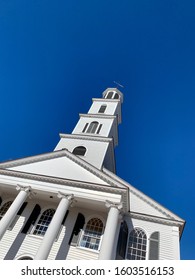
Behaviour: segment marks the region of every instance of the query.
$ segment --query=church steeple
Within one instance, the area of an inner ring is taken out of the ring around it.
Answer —
[[[57,150],[65,148],[77,155],[82,156],[84,160],[101,169],[103,165],[104,166],[113,172],[115,172],[115,167],[114,148],[118,143],[118,124],[121,123],[121,105],[123,101],[123,94],[116,88],[107,88],[103,93],[101,98],[92,98],[92,104],[87,114],[80,114],[80,118],[74,129],[71,134],[60,134],[61,138],[55,150]]]

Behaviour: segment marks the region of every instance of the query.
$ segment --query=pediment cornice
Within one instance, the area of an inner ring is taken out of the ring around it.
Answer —
[[[39,155],[6,162],[0,164],[0,174],[13,176],[20,177],[29,177],[36,180],[47,180],[48,182],[52,182],[56,180],[56,182],[67,182],[68,185],[71,181],[73,185],[74,184],[78,185],[80,183],[82,186],[88,184],[88,182],[75,181],[73,180],[59,178],[53,177],[34,174],[23,172],[11,170],[11,168],[22,165],[29,164],[41,161],[54,159],[57,158],[61,157],[65,157],[69,159],[77,164],[97,177],[105,182],[105,187],[107,182],[109,188],[112,187],[113,189],[124,190],[126,191],[127,189],[128,188],[119,186],[119,184],[114,180],[92,165],[65,149],[63,149],[63,150],[51,152],[52,153],[43,154]],[[95,184],[89,183],[90,186]]]
[[[130,195],[131,193],[137,197],[142,201],[146,203],[152,207],[153,209],[157,210],[157,211],[168,219],[175,220],[180,220],[184,222],[183,219],[182,219],[167,209],[163,206],[137,189],[119,177],[111,172],[104,168],[103,171],[106,174],[113,178],[124,186],[128,187]]]
[[[170,225],[175,226],[182,226],[183,224],[183,222],[179,220],[169,218],[165,218],[157,216],[150,215],[141,213],[131,212],[130,211],[129,215],[131,218],[135,218],[136,219],[148,221],[158,223]]]

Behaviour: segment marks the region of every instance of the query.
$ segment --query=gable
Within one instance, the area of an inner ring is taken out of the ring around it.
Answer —
[[[74,160],[74,161],[69,157],[67,157],[67,151],[57,151],[59,152],[54,152],[43,155],[36,156],[22,159],[0,164],[0,169],[4,169],[12,171],[20,172],[25,173],[45,176],[58,178],[86,182],[98,184],[109,185],[109,184],[79,164]],[[71,154],[71,156],[75,159],[76,156]]]

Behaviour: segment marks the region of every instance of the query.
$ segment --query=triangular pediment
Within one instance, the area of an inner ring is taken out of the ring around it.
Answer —
[[[100,170],[85,161],[80,157],[73,154],[66,150],[61,150],[49,153],[1,163],[0,162],[0,174],[5,174],[1,171],[5,171],[22,174],[32,174],[36,176],[40,176],[50,178],[55,178],[68,180],[76,182],[80,182],[109,187],[124,191],[129,194],[126,198],[127,208],[129,213],[138,217],[156,217],[162,219],[176,221],[184,225],[185,221],[163,206],[116,175],[104,168]]]
[[[102,179],[91,171],[90,168],[81,164],[81,159],[67,151],[63,150],[61,151],[53,152],[49,153],[21,159],[7,162],[0,164],[0,169],[23,173],[27,174],[31,174],[49,177],[64,179],[68,180],[79,181],[96,184],[109,185],[106,181]]]

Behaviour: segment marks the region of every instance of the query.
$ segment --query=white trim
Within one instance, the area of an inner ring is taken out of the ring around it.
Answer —
[[[128,226],[128,230],[128,234],[127,243],[125,255],[125,260],[130,260],[130,261],[133,259],[127,259],[128,247],[130,235],[131,232],[136,229],[141,230],[146,234],[146,256],[144,260],[148,260],[149,252],[149,237],[148,237],[149,235],[147,230],[146,230],[141,226],[142,227],[138,226],[134,226],[136,227],[132,227],[130,231],[129,228]],[[127,227],[128,225],[127,223]]]
[[[104,234],[105,226],[105,219],[100,215],[95,215],[97,214],[93,215],[93,214],[89,216],[88,217],[86,220],[84,227],[81,231],[79,235],[79,237],[77,243],[77,247],[80,248],[91,251],[98,252],[100,251],[102,240]],[[86,229],[86,227],[88,223],[91,219],[94,219],[92,218],[96,218],[101,220],[103,224],[103,228],[102,235],[101,234],[99,245],[97,250],[81,246],[80,245],[81,242]]]
[[[55,211],[57,210],[53,207],[49,207],[49,206],[47,207],[43,207],[45,208],[41,209],[41,211],[38,217],[37,218],[35,223],[29,231],[29,235],[36,236],[36,237],[40,237],[42,239],[44,236],[47,230],[45,231],[44,235],[34,234],[34,232],[39,221],[43,213],[47,210],[51,209]],[[49,224],[47,228],[48,230],[48,228],[50,224]],[[53,217],[55,213],[56,212],[54,212]]]
[[[22,254],[17,256],[17,257],[14,258],[14,260],[19,260],[24,257],[27,257],[32,258],[33,261],[34,257],[32,254],[26,253],[22,253]]]

